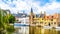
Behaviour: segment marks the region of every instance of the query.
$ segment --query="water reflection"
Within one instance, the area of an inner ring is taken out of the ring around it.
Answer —
[[[15,28],[15,34],[29,34],[29,27],[27,26],[20,26],[19,28]]]
[[[45,29],[41,27],[30,27],[29,30],[29,34],[60,34],[60,30],[54,29]]]
[[[60,34],[60,30],[56,29],[45,29],[41,27],[37,27],[33,26],[35,27],[24,26],[23,28],[23,26],[19,28],[15,28],[15,34]]]

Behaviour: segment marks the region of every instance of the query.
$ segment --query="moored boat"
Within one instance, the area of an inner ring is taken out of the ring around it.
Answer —
[[[60,27],[55,27],[56,29],[60,29]]]
[[[14,23],[14,26],[29,26],[29,24],[19,23]]]
[[[49,26],[44,26],[43,25],[44,29],[49,29],[53,27]]]

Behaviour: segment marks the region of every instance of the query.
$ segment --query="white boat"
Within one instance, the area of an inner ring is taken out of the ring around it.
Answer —
[[[60,29],[60,27],[55,27],[56,29]]]
[[[29,24],[19,23],[14,23],[14,27],[18,27],[25,26],[29,26]]]
[[[44,26],[43,25],[44,29],[49,29],[53,27],[49,26]]]
[[[60,29],[55,29],[56,31],[60,31]]]

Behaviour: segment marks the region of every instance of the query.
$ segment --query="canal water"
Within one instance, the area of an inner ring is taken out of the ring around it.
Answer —
[[[60,29],[52,29],[39,27],[34,26],[30,27],[32,26],[20,26],[19,28],[15,28],[14,34],[60,34]]]

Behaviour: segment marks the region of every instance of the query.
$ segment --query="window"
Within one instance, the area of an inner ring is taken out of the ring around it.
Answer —
[[[34,19],[34,16],[33,17]]]
[[[50,26],[50,22],[48,25]]]
[[[42,24],[44,22],[39,22]]]
[[[53,19],[50,20],[53,21]]]
[[[46,25],[46,22],[45,23]]]
[[[43,19],[42,18],[42,20],[43,20]]]
[[[48,16],[47,18],[49,18]]]
[[[56,24],[56,22],[53,23]]]

